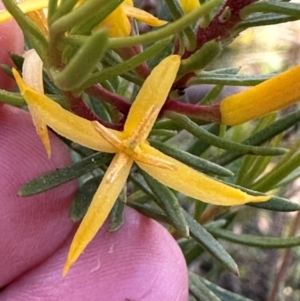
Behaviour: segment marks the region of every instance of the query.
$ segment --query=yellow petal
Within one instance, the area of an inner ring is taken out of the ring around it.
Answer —
[[[124,4],[122,6],[127,17],[131,17],[136,19],[149,25],[149,26],[156,27],[162,26],[169,22],[162,20],[161,20],[157,18],[143,10],[136,8],[130,5]]]
[[[228,125],[237,125],[263,116],[274,111],[284,108],[300,100],[300,66],[297,66],[258,85],[240,93],[228,97],[223,100],[220,105],[221,117],[222,115],[221,123]]]
[[[130,109],[126,122],[124,126],[124,131],[127,135],[131,135],[143,120],[145,113],[149,111],[153,105],[156,109],[156,112],[152,112],[154,115],[153,121],[147,125],[148,129],[144,129],[146,137],[148,135],[153,126],[153,124],[160,110],[164,104],[175,78],[180,65],[180,56],[176,55],[171,55],[160,62],[160,64],[153,69],[151,73],[146,80],[140,90],[135,100]]]
[[[109,167],[94,197],[90,206],[75,235],[70,248],[67,261],[64,267],[63,273],[64,277],[67,273],[70,267],[77,259],[84,250],[88,244],[94,237],[106,219],[113,206],[123,187],[129,174],[133,161],[129,157],[122,153],[118,153],[114,158]]]
[[[24,82],[30,87],[42,94],[44,93],[43,78],[43,63],[41,59],[37,53],[34,49],[30,49],[32,50],[27,51],[23,54],[24,60],[24,62],[22,68],[22,73]]]
[[[24,56],[24,62],[22,67],[23,79],[26,84],[41,93],[44,93],[43,80],[43,63],[35,50],[31,48],[31,50],[25,52],[23,56]],[[39,112],[35,108],[34,106],[28,105],[36,131],[44,146],[47,153],[49,159],[51,155],[51,149],[49,137],[46,124],[43,119],[39,116]]]
[[[47,8],[48,6],[48,0],[28,0],[18,4],[18,7],[25,13],[31,12],[34,11],[39,11],[44,8]],[[8,11],[4,10],[2,11],[0,11],[0,23],[7,21],[12,18],[11,14]]]
[[[200,3],[199,0],[180,0],[181,5],[184,12],[184,13],[188,13],[199,7],[200,7]]]
[[[47,19],[43,11],[44,10],[39,10],[41,11],[37,11],[29,12],[27,13],[28,17],[32,20],[45,36],[48,36],[48,30]]]
[[[125,4],[131,6],[133,6],[134,5],[132,0],[124,0],[123,2],[123,6]]]
[[[131,25],[123,9],[123,4],[121,4],[104,20],[96,27],[102,27],[106,28],[110,37],[125,37],[130,35],[131,29]]]
[[[60,135],[77,143],[86,147],[96,150],[111,153],[115,153],[115,148],[99,135],[95,130],[91,122],[72,113],[64,109],[49,98],[31,88],[25,83],[16,70],[12,70],[22,95],[29,107],[33,108],[41,120]],[[119,131],[110,130],[116,135],[120,135]]]
[[[174,164],[177,170],[164,169],[137,161],[136,162],[140,167],[151,176],[163,184],[186,195],[207,203],[224,206],[239,205],[250,202],[263,202],[268,200],[271,196],[252,196],[245,193],[238,189],[233,188],[217,181],[203,174],[198,172],[193,169],[174,159],[165,155],[147,144],[142,144],[141,148],[143,152],[159,158]]]
[[[163,169],[176,170],[177,170],[177,168],[175,164],[169,161],[169,157],[166,158],[167,159],[155,156],[152,155],[143,151],[141,151],[141,144],[139,147],[139,151],[134,152],[133,156],[134,160],[140,162],[140,163],[144,163],[148,165],[152,165]]]

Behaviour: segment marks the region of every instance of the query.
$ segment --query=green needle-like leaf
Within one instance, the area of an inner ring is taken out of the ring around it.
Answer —
[[[81,89],[85,89],[85,88],[97,83],[100,83],[107,80],[111,80],[116,77],[130,71],[149,59],[153,56],[161,51],[170,43],[170,39],[165,39],[160,41],[149,47],[144,51],[137,55],[121,63],[115,65],[111,67],[106,68],[99,72],[95,72],[88,80],[83,83]]]
[[[271,124],[262,130],[258,132],[241,142],[245,145],[252,145],[254,146],[261,145],[266,142],[273,138],[279,134],[285,131],[296,124],[300,121],[300,111],[298,111],[287,115]],[[226,152],[221,155],[215,158],[213,161],[218,164],[223,166],[228,164],[242,156],[242,154],[237,152]]]
[[[223,301],[254,301],[254,300],[247,298],[244,297],[226,290],[212,283],[201,277],[199,277],[202,282],[212,291]]]
[[[274,211],[285,212],[289,212],[296,211],[300,210],[300,205],[296,203],[294,203],[286,199],[276,196],[272,196],[269,201],[260,203],[251,203],[247,204],[248,206],[269,210]],[[232,183],[223,181],[224,183],[228,185],[239,189],[251,195],[265,195],[263,193],[243,187],[243,186],[236,185]]]
[[[230,177],[234,176],[233,172],[209,161],[193,155],[181,150],[169,146],[160,142],[153,140],[149,139],[152,146],[166,154],[173,157],[190,166],[200,171],[226,177]]]
[[[251,5],[247,6],[241,10],[241,16],[243,19],[247,16],[252,13],[262,12],[263,13],[272,13],[281,14],[293,17],[299,18],[300,14],[300,6],[298,3],[278,2],[274,3],[264,2],[258,2],[260,3],[255,3]]]
[[[223,301],[213,293],[204,283],[200,281],[199,277],[195,274],[193,273],[189,273],[189,290],[192,295],[199,301]]]
[[[285,154],[288,150],[281,148],[257,147],[244,144],[237,143],[229,141],[214,135],[208,132],[202,128],[185,116],[177,113],[171,112],[167,112],[166,116],[174,121],[178,125],[192,134],[203,141],[219,148],[241,153],[246,154],[258,155],[265,156],[275,156]]]
[[[209,253],[230,271],[236,275],[239,275],[238,267],[232,258],[227,252],[209,232],[190,216],[187,212],[183,210],[183,213],[190,230],[191,237],[198,243]],[[158,221],[166,223],[171,223],[166,214],[158,210],[151,208],[147,206],[131,202],[129,202],[128,205],[143,214]]]
[[[161,28],[142,35],[135,36],[131,37],[121,38],[111,38],[109,48],[111,49],[115,49],[132,46],[140,44],[146,44],[156,42],[165,38],[172,36],[185,28],[190,25],[198,21],[202,17],[209,14],[209,13],[223,2],[222,0],[210,0],[197,9],[177,20]]]
[[[72,202],[70,209],[70,218],[75,222],[80,221],[84,216],[87,211],[88,208],[97,189],[102,178],[103,177],[96,177],[98,178],[93,178],[85,182],[79,189],[73,201]]]
[[[2,1],[6,8],[8,12],[12,15],[23,31],[23,32],[43,61],[45,60],[46,51],[48,46],[48,42],[45,36],[32,20],[25,15],[13,0],[4,0]]]
[[[253,247],[266,248],[288,248],[298,246],[300,245],[300,237],[290,237],[286,238],[280,237],[274,237],[258,236],[246,234],[236,234],[231,231],[219,228],[213,227],[214,228],[208,227],[207,230],[214,236],[235,243],[239,244]]]
[[[104,31],[99,30],[93,34],[87,39],[85,44],[81,47],[75,55],[67,65],[62,71],[56,70],[51,70],[52,77],[55,83],[61,90],[66,91],[78,90],[81,84],[85,82],[97,65],[106,51],[107,45],[108,40],[107,35]],[[84,89],[81,89],[79,92]]]
[[[163,208],[167,215],[167,217],[170,222],[178,232],[178,233],[184,237],[189,237],[189,228],[185,218],[178,200],[170,189],[160,183],[151,177],[147,173],[141,172],[148,185],[155,195],[159,202],[159,205]]]
[[[259,180],[254,184],[252,188],[263,192],[271,190],[273,188],[282,180],[294,170],[298,167],[300,166],[300,154],[297,154],[287,162],[273,171],[272,171]]]
[[[240,75],[236,75],[222,74],[214,72],[210,72],[202,71],[197,77],[193,77],[192,79],[188,81],[188,86],[198,85],[205,84],[226,85],[235,86],[254,86],[266,80],[271,78],[274,74],[268,75],[254,76]]]
[[[32,180],[24,185],[19,191],[18,194],[20,196],[29,196],[43,192],[50,189],[77,178],[87,173],[92,171],[98,167],[102,165],[107,163],[113,156],[109,154],[97,153],[78,162],[70,166],[56,170],[45,175]]]
[[[230,271],[236,275],[239,275],[239,273],[237,265],[230,255],[227,252],[219,243],[218,241],[213,238],[209,232],[196,221],[185,211],[183,211],[187,222],[190,228],[191,236],[208,252],[224,266]]]
[[[114,232],[120,229],[122,226],[124,222],[124,212],[126,200],[126,193],[123,191],[116,202],[110,214],[111,223],[109,227],[109,232]],[[124,200],[119,200],[122,199]]]
[[[181,61],[181,65],[179,70],[177,76],[178,79],[182,77],[184,75],[190,72],[197,71],[203,69],[210,63],[220,54],[222,50],[222,46],[221,42],[214,41],[214,40],[209,42],[202,46],[199,50],[194,53],[188,58]]]

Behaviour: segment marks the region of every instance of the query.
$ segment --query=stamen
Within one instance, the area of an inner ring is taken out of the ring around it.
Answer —
[[[166,160],[160,158],[156,156],[150,155],[144,152],[135,151],[133,156],[136,161],[140,161],[143,163],[154,166],[164,169],[171,170],[177,170],[177,169],[176,165]]]
[[[94,128],[106,141],[119,150],[123,150],[124,149],[122,141],[109,129],[100,124],[99,122],[95,121],[91,121],[92,124]]]
[[[129,138],[123,141],[126,143],[131,144],[133,142],[137,145],[144,141],[147,137],[151,128],[155,121],[156,120],[159,107],[153,104],[145,114],[135,130]]]
[[[120,172],[123,168],[128,162],[130,160],[132,160],[129,156],[125,154],[120,152],[121,153],[117,153],[113,159],[105,175],[103,180],[107,183],[110,184],[112,184],[119,175]]]

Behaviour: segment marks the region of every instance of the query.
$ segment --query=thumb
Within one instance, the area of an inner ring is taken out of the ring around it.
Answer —
[[[156,222],[143,216],[131,209],[127,209],[124,220],[124,224],[120,230],[112,233],[107,232],[108,224],[104,225],[79,259],[72,267],[66,277],[62,278],[63,265],[66,259],[70,241],[65,243],[52,257],[11,284],[1,293],[1,301],[30,301],[39,300],[48,301],[52,300],[69,301],[122,301],[187,301],[188,297],[187,269],[183,255],[176,242],[166,229]]]

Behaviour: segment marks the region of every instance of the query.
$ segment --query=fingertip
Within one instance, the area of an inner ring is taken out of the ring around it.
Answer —
[[[131,209],[127,209],[124,226],[116,232],[109,234],[107,222],[101,229],[84,253],[72,267],[66,277],[62,278],[61,274],[63,265],[66,258],[70,241],[45,262],[26,274],[10,285],[3,292],[1,296],[3,301],[12,301],[24,300],[31,301],[39,299],[44,301],[53,300],[68,300],[77,301],[81,300],[98,301],[140,300],[147,301],[167,300],[186,301],[188,297],[187,269],[184,258],[176,242],[166,229],[156,222],[143,216]]]

